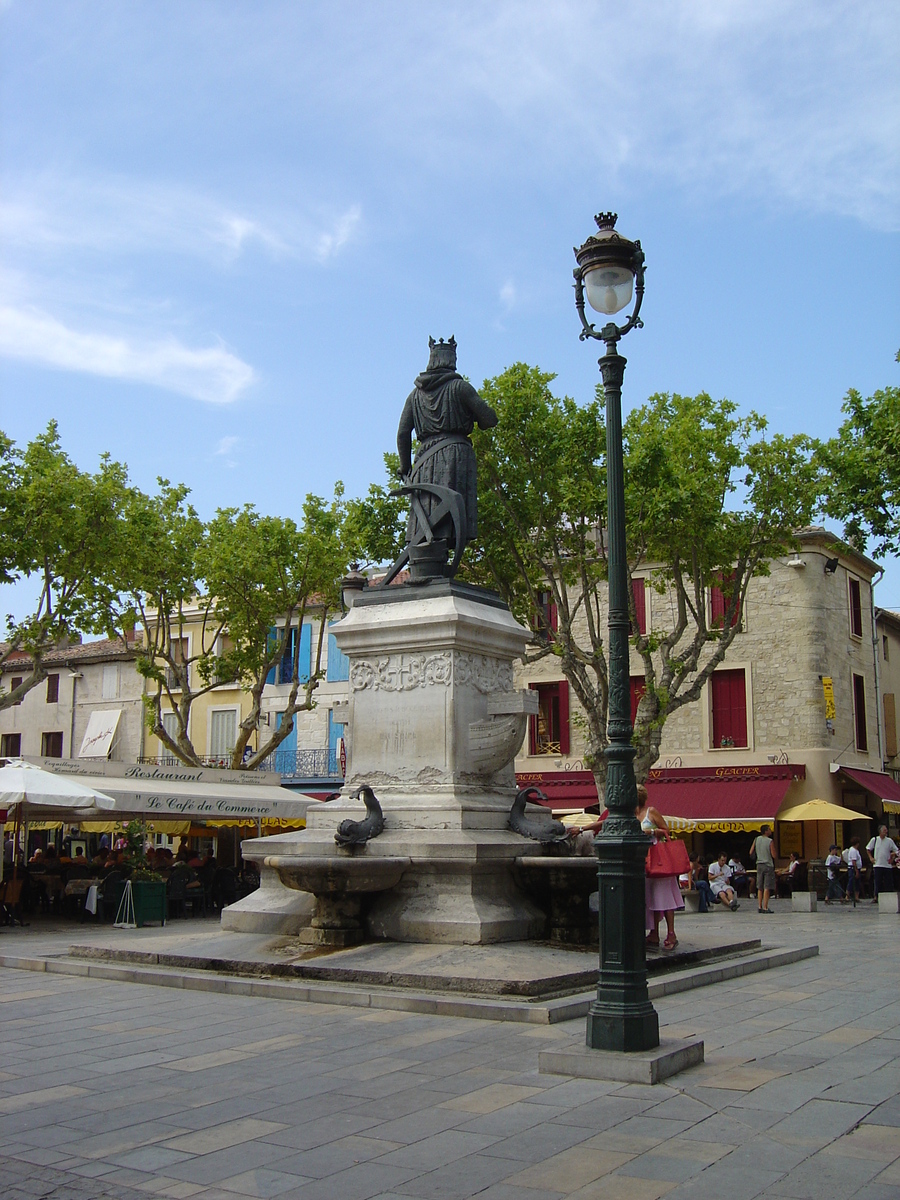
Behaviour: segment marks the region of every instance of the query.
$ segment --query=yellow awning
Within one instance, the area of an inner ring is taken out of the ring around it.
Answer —
[[[882,802],[884,811],[892,813],[900,813],[900,802],[882,799]]]
[[[868,813],[858,812],[822,799],[813,799],[775,814],[778,821],[849,821],[867,819]]]
[[[672,833],[728,832],[759,832],[764,824],[771,823],[761,819],[735,820],[697,820],[665,816],[666,823]]]

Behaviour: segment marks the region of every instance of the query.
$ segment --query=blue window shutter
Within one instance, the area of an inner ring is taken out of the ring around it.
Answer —
[[[309,681],[311,669],[311,642],[312,626],[308,623],[302,624],[299,654],[299,683],[305,683]]]
[[[286,638],[280,666],[280,683],[290,683],[293,675],[293,656],[296,637],[296,626],[291,628]]]
[[[278,629],[275,627],[270,628],[267,640],[267,654],[271,653],[278,639]],[[276,668],[273,666],[266,675],[266,685],[273,685],[276,681]]]
[[[349,658],[339,650],[334,634],[329,633],[328,637],[327,660],[327,673],[326,677],[328,682],[348,681],[349,677]]]

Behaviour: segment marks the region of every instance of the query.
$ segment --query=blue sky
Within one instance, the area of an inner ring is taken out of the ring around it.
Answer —
[[[382,453],[393,447],[402,402],[427,357],[427,336],[457,336],[460,368],[476,383],[520,359],[558,373],[558,390],[588,400],[597,379],[597,348],[580,343],[571,287],[572,249],[592,231],[594,212],[615,209],[622,232],[641,239],[647,256],[645,327],[627,338],[626,407],[659,390],[712,393],[766,413],[773,429],[828,435],[837,427],[844,392],[900,384],[900,71],[900,8],[887,3],[699,0],[452,3],[330,3],[0,0],[0,389],[0,428],[24,443],[55,416],[66,448],[87,468],[107,449],[148,489],[159,475],[188,483],[201,513],[250,500],[265,512],[296,515],[308,490],[329,496],[336,478],[354,495],[382,476]],[[891,562],[876,599],[900,609],[900,566]]]

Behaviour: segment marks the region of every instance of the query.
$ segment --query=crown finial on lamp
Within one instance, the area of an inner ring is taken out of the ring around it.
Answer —
[[[595,215],[594,219],[599,230],[609,229],[613,229],[616,223],[618,214],[611,212],[605,212]]]

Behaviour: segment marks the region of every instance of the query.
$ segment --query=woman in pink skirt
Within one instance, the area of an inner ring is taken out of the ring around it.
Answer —
[[[663,949],[672,950],[677,946],[678,940],[675,933],[674,916],[675,910],[684,910],[684,902],[676,875],[662,877],[645,878],[646,928],[650,930],[646,938],[646,946],[651,947],[660,947],[659,928],[660,918],[665,917],[667,929]],[[636,815],[642,830],[651,840],[653,844],[661,840],[668,840],[669,830],[665,820],[655,808],[649,805],[648,793],[644,785],[637,785],[638,804]]]

